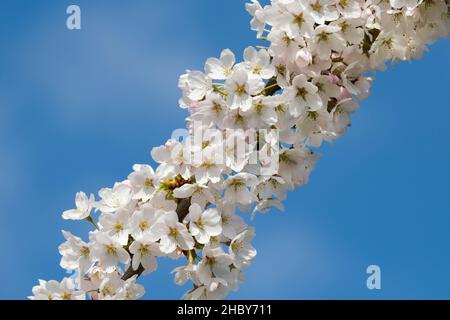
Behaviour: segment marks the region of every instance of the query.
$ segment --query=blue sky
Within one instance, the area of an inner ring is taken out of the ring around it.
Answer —
[[[24,299],[39,279],[61,279],[66,274],[59,266],[57,247],[62,241],[61,228],[86,236],[89,224],[62,221],[60,212],[72,207],[76,191],[94,192],[126,177],[134,163],[150,162],[149,148],[164,143],[174,129],[183,127],[186,112],[178,108],[177,77],[187,69],[201,69],[206,58],[219,55],[226,46],[239,54],[246,46],[257,44],[242,1],[198,0],[194,1],[96,0],[60,1],[2,0],[0,4],[0,227],[1,276],[0,299]],[[450,105],[448,94],[450,79],[450,42],[440,41],[431,47],[422,60],[410,64],[404,63],[376,76],[372,94],[353,118],[353,126],[341,140],[321,148],[322,155],[308,185],[291,193],[283,213],[274,211],[255,220],[258,257],[246,274],[248,280],[229,298],[342,299],[450,298],[450,124]],[[148,299],[166,298],[178,299],[186,289],[175,286],[169,273],[178,263],[162,259],[158,272],[142,280],[146,286]],[[65,27],[66,7],[74,2],[82,8],[82,31],[68,31]],[[366,267],[372,264],[380,265],[382,273],[382,290],[370,291],[366,288]]]

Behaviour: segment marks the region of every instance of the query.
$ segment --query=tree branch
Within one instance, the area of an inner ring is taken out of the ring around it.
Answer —
[[[277,91],[281,89],[277,84],[277,79],[278,78],[274,77],[270,79],[266,85],[265,89],[263,91],[265,96],[270,96],[274,95]]]

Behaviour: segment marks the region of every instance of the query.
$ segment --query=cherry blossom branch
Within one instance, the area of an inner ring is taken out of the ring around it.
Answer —
[[[358,103],[369,95],[372,80],[367,74],[386,68],[386,64],[420,58],[427,45],[450,34],[450,0],[272,0],[270,5],[262,7],[257,0],[252,0],[246,7],[252,16],[251,27],[269,46],[246,47],[243,61],[237,62],[234,53],[227,49],[223,50],[219,58],[208,58],[204,71],[189,71],[180,77],[179,86],[182,91],[180,106],[189,112],[187,134],[167,140],[164,145],[152,149],[152,158],[158,165],[155,171],[150,165],[137,164],[126,180],[99,191],[99,200],[80,191],[75,197],[76,208],[63,213],[63,219],[87,220],[95,227],[87,242],[63,230],[66,241],[60,245],[61,267],[75,275],[62,281],[42,281],[34,287],[32,299],[133,299],[141,298],[145,289],[135,281],[140,276],[157,270],[157,257],[164,256],[188,261],[173,271],[175,284],[181,285],[190,280],[194,287],[185,294],[184,299],[223,299],[230,291],[237,290],[245,272],[257,255],[251,243],[256,233],[237,213],[263,213],[273,208],[283,209],[282,203],[288,192],[307,183],[318,157],[315,149],[342,136],[350,124],[350,115],[358,109]],[[93,209],[100,214],[96,223],[91,215]]]

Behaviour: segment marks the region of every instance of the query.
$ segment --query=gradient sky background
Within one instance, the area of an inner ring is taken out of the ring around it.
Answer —
[[[0,5],[0,220],[0,298],[25,299],[39,279],[61,279],[66,273],[59,266],[58,246],[63,240],[60,230],[66,228],[85,238],[89,224],[63,221],[59,213],[73,207],[75,193],[81,190],[92,192],[126,178],[133,164],[150,162],[149,148],[164,143],[174,129],[184,127],[185,111],[178,108],[177,77],[187,69],[201,69],[207,57],[219,55],[222,49],[228,47],[240,55],[245,46],[259,44],[249,26],[249,17],[244,8],[244,1],[193,0],[189,1],[100,0],[54,1],[1,0]],[[413,298],[450,298],[450,99],[450,42],[440,41],[420,61],[398,65],[384,73],[377,74],[372,94],[355,116],[352,128],[341,140],[322,148],[322,156],[308,185],[289,194],[284,213],[274,211],[255,220],[258,257],[247,273],[247,281],[230,298],[344,299]],[[170,271],[182,261],[161,260],[159,271],[141,281],[147,288],[146,298],[179,298],[186,289],[173,285]],[[82,31],[70,31],[65,28],[67,6],[74,3],[82,8]],[[369,291],[366,287],[366,267],[372,264],[380,265],[382,270],[382,290]]]

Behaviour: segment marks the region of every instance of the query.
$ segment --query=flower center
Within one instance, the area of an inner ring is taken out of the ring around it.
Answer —
[[[318,38],[319,42],[322,41],[326,41],[324,42],[328,41],[329,37],[329,34],[325,32],[322,32],[318,34]]]
[[[275,68],[277,73],[281,75],[284,75],[286,71],[286,67],[282,65],[277,65]]]
[[[392,49],[392,46],[393,42],[392,38],[386,38],[388,39],[384,39],[382,42],[382,45],[386,46],[388,49]]]
[[[114,245],[110,244],[108,245],[107,246],[107,253],[112,255],[116,255],[117,253],[117,249]]]
[[[145,178],[144,185],[144,186],[148,188],[153,187],[154,187],[154,184],[152,179],[147,178],[146,180]]]
[[[213,257],[206,257],[206,264],[210,266],[212,266],[216,264],[216,259]]]
[[[260,65],[256,65],[253,70],[253,73],[256,74],[260,74],[262,70],[262,67]]]
[[[246,93],[245,85],[240,85],[239,87],[238,85],[235,91],[237,95],[241,95]]]
[[[281,104],[280,104],[276,106],[275,109],[276,112],[281,113],[285,111],[285,105]]]
[[[299,96],[303,99],[305,99],[307,92],[307,91],[303,86],[302,88],[298,88],[297,92],[297,96]]]
[[[71,295],[72,294],[68,293],[65,292],[62,296],[62,300],[71,300]]]
[[[342,21],[344,22],[339,23],[339,25],[343,33],[345,33],[347,30],[349,26],[349,25],[346,21]]]
[[[204,228],[204,222],[201,220],[197,220],[199,221],[194,222],[197,227],[203,230]]]
[[[297,24],[300,29],[305,21],[304,16],[303,18],[303,13],[299,13],[301,14],[294,16],[294,18],[293,23]]]
[[[310,5],[313,10],[317,12],[320,12],[321,8],[322,10],[322,5],[318,2],[320,1],[315,1],[317,2],[313,3]]]
[[[219,103],[215,102],[213,102],[213,110],[217,113],[221,113],[222,111],[222,107]]]
[[[107,295],[112,295],[113,293],[113,291],[111,287],[109,286],[105,286],[102,290],[102,294],[106,296]]]
[[[243,248],[243,243],[241,242],[234,242],[231,246],[231,247],[233,251],[237,251]]]
[[[141,221],[138,226],[141,231],[143,231],[147,229],[148,229],[149,225],[150,224],[146,221]]]
[[[291,44],[292,40],[288,35],[285,35],[282,39],[282,41],[286,44],[284,45],[289,46]],[[284,65],[283,68],[285,69]]]
[[[318,116],[318,113],[316,112],[308,112],[307,117],[313,120],[313,121],[317,120]]]
[[[235,191],[236,191],[245,186],[245,184],[240,180],[236,180],[232,181],[229,185],[231,188],[232,186]]]
[[[260,113],[262,110],[264,106],[262,102],[263,101],[259,101],[257,102],[256,102],[254,106],[257,113]]]
[[[141,255],[144,255],[148,253],[149,251],[148,245],[142,244],[141,243],[139,250],[139,253],[140,251]]]
[[[202,165],[203,168],[208,169],[215,167],[215,164],[212,162],[204,162]]]
[[[173,237],[177,237],[179,233],[177,229],[175,228],[170,228],[170,232],[169,235]]]
[[[319,82],[315,84],[318,89],[318,91],[322,92],[326,91],[323,89],[325,89],[325,85],[322,83]]]
[[[89,247],[87,247],[83,246],[81,250],[81,255],[84,257],[88,257],[90,253],[90,251]]]
[[[209,141],[206,141],[202,142],[202,149],[203,149],[207,148],[210,144],[210,142]]]
[[[340,0],[339,3],[339,4],[342,8],[346,8],[348,5],[348,0]]]

